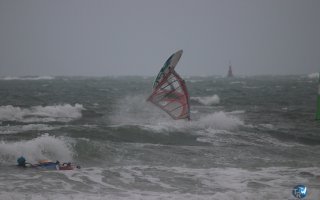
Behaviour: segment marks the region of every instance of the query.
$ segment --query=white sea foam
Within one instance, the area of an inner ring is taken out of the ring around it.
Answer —
[[[171,200],[184,200],[188,199],[207,200],[215,200],[212,195],[201,195],[185,193],[186,194],[172,193],[173,194],[163,192],[133,191],[128,191],[126,192],[120,192],[118,193],[110,192],[106,194],[98,193],[94,194],[88,193],[77,193],[69,194],[71,193],[65,194],[61,194],[57,193],[48,195],[49,194],[28,194],[20,193],[14,192],[16,193],[2,192],[0,195],[0,199],[11,200],[22,200],[26,199],[31,200],[52,200],[56,199],[63,200],[72,200],[76,199],[87,200],[128,200],[126,199],[135,200],[162,200],[166,199]],[[250,200],[249,198],[245,200]],[[243,199],[238,199],[241,200]]]
[[[201,117],[198,122],[193,122],[200,125],[199,126],[207,128],[211,128],[223,130],[230,130],[242,125],[244,125],[244,122],[237,117],[232,115],[230,115],[222,111],[218,112]]]
[[[250,89],[257,89],[261,87],[256,86],[243,86],[243,88]]]
[[[9,76],[1,78],[3,80],[51,80],[55,78],[51,76],[33,76],[27,77],[29,76],[21,77],[16,77]]]
[[[3,162],[10,163],[14,162],[18,157],[23,156],[30,162],[35,162],[41,159],[46,159],[66,161],[71,161],[73,156],[73,151],[72,151],[70,143],[67,142],[65,138],[61,137],[57,137],[48,135],[49,134],[45,134],[41,136],[30,140],[25,140],[17,142],[13,142],[1,141],[0,144],[0,162],[3,163]]]
[[[299,176],[299,173],[306,172],[320,173],[319,168],[307,168],[299,169],[284,167],[261,168],[251,171],[246,169],[236,168],[196,168],[176,167],[154,166],[132,166],[110,167],[108,170],[110,174],[120,174],[116,177],[124,183],[120,184],[112,178],[108,179],[102,179],[106,182],[101,183],[101,178],[106,169],[97,168],[84,170],[84,172],[75,172],[78,174],[72,174],[66,173],[70,179],[85,183],[88,179],[97,183],[103,187],[114,188],[113,184],[117,185],[118,192],[109,193],[101,199],[180,199],[208,199],[219,200],[221,199],[232,200],[281,199],[286,199],[291,198],[292,184],[305,183],[310,183],[310,177]],[[309,195],[309,198],[316,197],[315,195]],[[98,177],[97,179],[89,178],[90,177]],[[152,189],[151,184],[157,189]],[[150,187],[144,188],[145,184]]]
[[[228,112],[226,113],[230,114],[236,114],[234,115],[239,114],[243,114],[247,111],[243,110],[237,110]]]
[[[234,82],[230,82],[230,84],[241,84],[245,85],[247,83],[243,81],[232,81]]]
[[[146,101],[146,99],[148,95],[138,95],[134,96],[126,96],[125,98],[121,99],[118,100],[112,115],[111,114],[110,119],[113,124],[119,125],[133,125],[148,124],[152,124],[159,119],[162,121],[163,120],[167,121],[169,120],[164,112],[160,110],[150,103]]]
[[[312,74],[308,74],[308,78],[312,79],[316,79],[319,78],[320,74],[320,73],[310,73]]]
[[[52,121],[67,122],[76,119],[81,118],[82,114],[81,112],[85,108],[80,104],[76,104],[73,106],[69,104],[62,104],[64,105],[44,106],[34,106],[29,108],[25,108],[17,107],[10,105],[4,106],[0,106],[0,121],[9,121],[30,122],[28,123],[35,122],[54,122]]]
[[[39,131],[46,131],[56,129],[60,127],[58,126],[51,126],[44,124],[29,124],[27,125],[14,125],[0,126],[0,134],[12,134],[29,131],[34,131],[32,130]]]
[[[199,130],[204,130],[208,129],[213,130],[233,130],[241,126],[245,125],[243,121],[240,118],[233,115],[228,114],[224,112],[220,111],[221,112],[216,112],[211,114],[203,115],[199,118],[197,119],[193,119],[190,121],[178,120],[180,121],[172,120],[168,120],[162,121],[158,120],[157,123],[141,125],[141,127],[146,129],[150,129],[157,132],[170,131],[176,131],[188,129],[189,130],[195,130],[196,132]]]
[[[192,114],[196,114],[199,113],[199,110],[190,110],[191,115]]]
[[[267,129],[274,130],[276,129],[274,125],[270,124],[259,124],[260,126]]]
[[[197,113],[197,118],[192,118],[192,121],[178,120],[172,120],[167,114],[151,104],[145,101],[145,96],[129,96],[123,99],[119,100],[113,115],[111,115],[110,119],[112,123],[118,126],[127,125],[133,125],[140,126],[146,129],[150,129],[157,132],[168,131],[174,131],[188,129],[205,129],[209,128],[214,129],[231,130],[243,125],[245,124],[238,115],[244,112],[242,111],[235,111],[235,113],[228,113],[221,111],[208,114]]]
[[[211,96],[199,97],[192,97],[189,99],[196,101],[201,104],[209,106],[211,105],[215,105],[220,103],[220,99],[218,95],[214,94],[216,95]]]
[[[205,80],[197,79],[189,79],[191,80],[187,80],[187,81],[192,83],[203,82]]]
[[[28,199],[32,200],[45,199],[60,199],[64,200],[79,199],[93,200],[118,199],[149,199],[154,200],[163,199],[186,200],[184,199],[215,200],[254,200],[258,199],[267,200],[289,199],[293,198],[292,193],[293,187],[298,184],[307,184],[309,190],[308,199],[317,199],[319,193],[317,190],[319,183],[315,175],[320,173],[319,168],[296,168],[282,167],[260,168],[252,170],[237,168],[198,168],[137,165],[133,166],[117,166],[106,168],[85,168],[79,171],[57,172],[60,176],[49,176],[45,174],[39,174],[35,177],[24,176],[23,174],[13,175],[1,187],[7,190],[0,192],[0,199]],[[40,188],[50,187],[50,192],[46,191],[41,193],[25,190],[28,188],[36,188],[28,183],[37,179],[43,181],[31,182]],[[14,184],[15,188],[13,192],[9,192],[9,184]],[[309,176],[304,176],[300,174],[311,172]],[[14,182],[18,177],[19,181]]]
[[[104,181],[105,177],[103,174],[103,169],[95,167],[91,167],[93,168],[87,168],[83,169],[80,171],[64,171],[66,172],[61,171],[62,174],[63,172],[65,176],[70,180],[85,184],[90,184],[90,186],[95,188],[95,190],[99,190],[102,187],[117,189],[121,190],[122,189],[118,187],[111,184],[106,181]]]

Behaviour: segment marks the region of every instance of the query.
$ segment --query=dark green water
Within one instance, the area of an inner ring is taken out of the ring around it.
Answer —
[[[315,121],[315,112],[317,89],[317,80],[301,76],[261,76],[229,79],[212,77],[192,77],[186,79],[191,99],[191,122],[183,121],[173,121],[162,111],[145,101],[151,91],[153,78],[133,77],[104,77],[100,78],[74,77],[36,78],[32,80],[17,79],[0,81],[0,199],[167,199],[293,199],[291,192],[293,187],[298,184],[306,184],[310,191],[309,199],[320,199],[320,181],[320,123]],[[46,159],[75,162],[82,166],[82,170],[63,172],[48,172],[35,169],[21,169],[14,167],[17,157],[24,155],[30,163],[42,159]]]

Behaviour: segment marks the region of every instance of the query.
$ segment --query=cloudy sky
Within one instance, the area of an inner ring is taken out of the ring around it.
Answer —
[[[320,0],[314,0],[50,0],[0,0],[0,76],[49,75],[77,75],[99,76],[122,75],[156,75],[165,61],[173,52],[183,48],[184,53],[176,69],[181,75],[225,75],[230,59],[235,74],[247,75],[272,74],[307,74],[320,71]]]

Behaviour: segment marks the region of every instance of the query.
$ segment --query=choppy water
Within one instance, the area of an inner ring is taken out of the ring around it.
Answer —
[[[144,100],[150,94],[153,78],[129,77],[88,78],[84,77],[53,77],[1,78],[0,86],[0,199],[86,199],[90,200],[115,199],[241,199],[294,199],[291,193],[294,186],[298,184],[305,184],[309,190],[308,199],[320,199],[320,123],[314,121],[317,89],[317,80],[309,77],[297,76],[273,77],[272,76],[228,79],[211,77],[193,77],[185,79],[191,96],[191,122],[171,120],[166,114]],[[72,161],[82,166],[82,170],[72,171],[55,171],[51,172],[34,169],[21,169],[15,166],[16,158],[22,155],[31,163],[44,158],[52,160]]]

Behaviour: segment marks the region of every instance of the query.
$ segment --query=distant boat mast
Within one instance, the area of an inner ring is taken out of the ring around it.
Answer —
[[[231,62],[229,60],[229,68],[227,77],[230,77],[228,78],[233,77],[234,77],[232,70]]]

